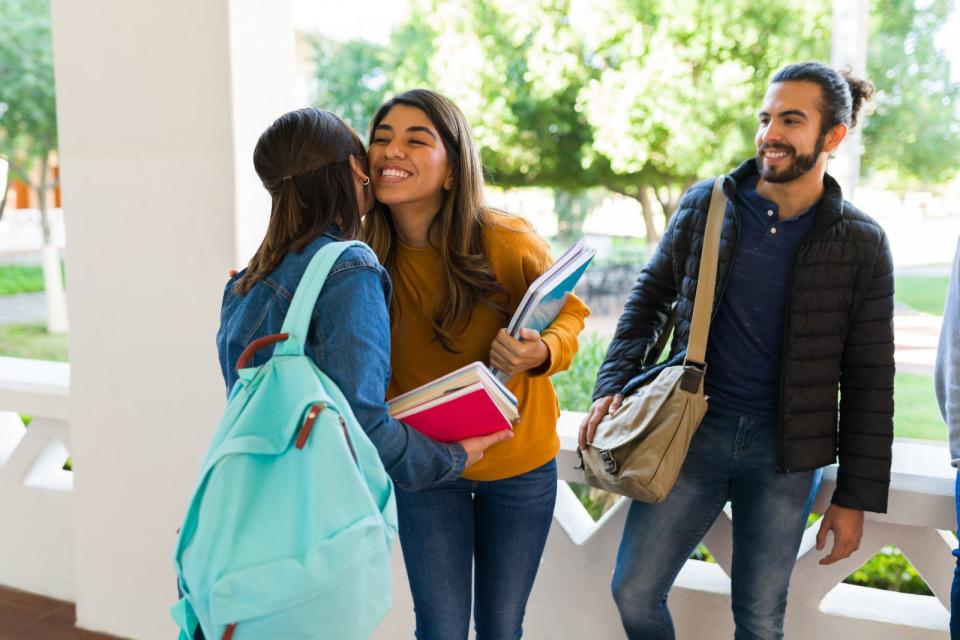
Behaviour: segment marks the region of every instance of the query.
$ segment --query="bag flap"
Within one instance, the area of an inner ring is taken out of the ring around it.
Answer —
[[[223,419],[226,429],[210,452],[203,466],[208,468],[228,450],[232,453],[252,453],[275,455],[282,453],[288,449],[300,426],[306,409],[316,403],[333,404],[328,392],[318,378],[316,369],[307,356],[284,356],[273,358],[262,366],[259,374],[230,401]]]
[[[679,388],[684,371],[683,365],[664,367],[656,377],[625,400],[614,414],[605,416],[598,425],[591,447],[600,450],[607,450],[619,447],[642,435],[651,418],[657,416],[674,397],[679,398],[681,402],[696,395]]]
[[[302,558],[292,557],[232,572],[221,577],[213,586],[210,598],[210,618],[215,625],[226,625],[272,614],[313,600],[342,583],[345,575],[370,562],[388,544],[384,534],[384,520],[378,516],[368,516],[315,545]],[[386,565],[383,569],[389,571],[389,552],[385,552]]]

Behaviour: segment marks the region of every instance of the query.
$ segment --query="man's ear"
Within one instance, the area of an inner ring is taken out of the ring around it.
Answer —
[[[349,164],[352,171],[363,184],[369,183],[369,177],[361,166],[355,155],[351,154],[348,159]]]
[[[831,128],[827,133],[824,144],[823,151],[829,154],[835,152],[839,145],[845,138],[849,130],[846,124],[840,123]]]

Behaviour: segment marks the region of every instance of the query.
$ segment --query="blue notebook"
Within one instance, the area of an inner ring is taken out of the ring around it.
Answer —
[[[542,333],[556,318],[569,296],[596,254],[596,250],[585,245],[582,240],[577,240],[551,267],[532,282],[517,308],[507,328],[512,337],[519,339],[521,328],[529,328]],[[506,379],[506,375],[494,370],[501,382]]]

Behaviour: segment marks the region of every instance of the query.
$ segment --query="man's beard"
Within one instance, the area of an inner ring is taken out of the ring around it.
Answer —
[[[785,144],[761,145],[755,160],[758,171],[764,180],[771,183],[785,183],[797,179],[809,171],[816,165],[825,143],[825,134],[821,134],[817,140],[814,151],[810,154],[798,155],[795,148]],[[776,149],[784,151],[793,156],[793,162],[788,166],[779,170],[774,168],[765,169],[763,165],[763,152],[768,149]]]

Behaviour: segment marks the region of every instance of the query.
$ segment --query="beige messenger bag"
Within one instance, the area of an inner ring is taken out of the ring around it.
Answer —
[[[658,375],[626,399],[615,413],[604,417],[598,425],[592,442],[580,452],[586,480],[592,486],[648,503],[663,501],[675,483],[683,464],[691,440],[707,410],[707,399],[704,394],[703,379],[706,368],[705,355],[715,289],[720,232],[727,201],[723,193],[721,176],[714,184],[707,218],[687,353],[683,364],[664,368]]]

